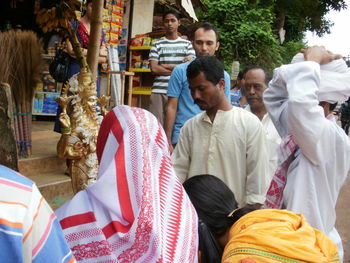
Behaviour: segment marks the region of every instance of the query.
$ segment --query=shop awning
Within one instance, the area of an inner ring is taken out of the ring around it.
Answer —
[[[175,9],[184,15],[189,18],[191,18],[196,21],[198,21],[198,19],[195,13],[193,5],[194,6],[200,8],[205,11],[205,7],[201,0],[156,0],[157,2],[161,4],[169,7]]]
[[[198,21],[198,19],[195,13],[191,0],[181,0],[181,5],[185,10],[191,18],[192,18],[196,21]]]

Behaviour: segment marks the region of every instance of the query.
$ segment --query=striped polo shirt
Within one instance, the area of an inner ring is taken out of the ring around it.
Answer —
[[[50,262],[71,263],[76,262],[70,249],[67,244],[60,226],[55,215],[40,193],[35,184],[30,180],[20,175],[14,171],[4,166],[0,166],[0,258],[0,262],[14,262],[18,263],[27,262]]]
[[[194,56],[195,52],[190,41],[178,37],[176,40],[170,40],[166,38],[158,40],[159,41],[155,42],[150,51],[149,60],[153,60],[158,61],[159,64],[179,64],[183,63],[184,58],[188,56]],[[166,94],[169,80],[170,79],[170,75],[168,76],[156,76],[153,85],[152,89],[152,93],[159,93]]]

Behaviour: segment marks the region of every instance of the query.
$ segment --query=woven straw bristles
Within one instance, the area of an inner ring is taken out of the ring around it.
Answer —
[[[15,129],[19,150],[19,155],[22,157],[27,157],[31,151],[31,113],[35,84],[40,81],[40,74],[42,67],[42,60],[41,56],[42,50],[42,45],[34,32],[30,31],[16,31],[12,30],[10,31],[0,33],[0,62],[0,81],[8,83],[11,87],[13,97],[15,106],[14,112],[15,118]]]

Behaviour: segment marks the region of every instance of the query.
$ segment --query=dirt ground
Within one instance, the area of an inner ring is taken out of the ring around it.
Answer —
[[[342,190],[338,199],[336,212],[337,214],[337,218],[336,227],[339,233],[342,238],[345,256],[344,259],[344,263],[350,263],[350,204],[349,206],[350,198],[350,175],[349,175],[345,185],[343,186]]]

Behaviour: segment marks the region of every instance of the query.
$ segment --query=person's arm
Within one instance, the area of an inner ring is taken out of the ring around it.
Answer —
[[[271,180],[271,176],[269,173],[269,160],[267,152],[266,135],[264,131],[261,123],[259,119],[254,115],[249,113],[249,116],[247,113],[246,126],[246,171],[247,175],[246,184],[246,202],[250,205],[263,204],[266,198],[266,194]]]
[[[281,137],[281,138],[285,137],[288,133],[287,106],[288,108],[288,94],[286,84],[284,79],[282,67],[280,67],[274,70],[273,78],[269,83],[268,88],[264,92],[263,97],[265,106],[273,122],[276,129]]]
[[[166,66],[165,64],[161,64],[159,63],[160,57],[158,43],[156,42],[152,47],[149,54],[149,60],[151,72],[155,75],[162,76],[167,76],[171,75],[172,71],[171,65]]]
[[[98,61],[99,64],[106,63],[107,63],[107,55],[108,55],[106,46],[103,43],[100,48],[99,54]]]
[[[105,46],[104,49],[101,45],[100,54],[99,52],[98,62],[99,64],[108,62],[107,61],[107,52]],[[71,57],[76,58],[72,45],[68,39],[66,41],[66,51]],[[83,56],[87,56],[88,49],[82,48],[82,52]]]
[[[168,85],[167,94],[168,98],[168,102],[166,107],[164,128],[166,135],[168,139],[169,144],[173,143],[172,142],[172,134],[175,121],[177,112],[178,103],[178,99],[181,93],[183,86],[181,75],[182,71],[179,67],[174,69],[173,73],[171,75]]]
[[[182,183],[188,178],[188,174],[191,161],[190,145],[191,145],[190,141],[191,139],[189,135],[189,130],[190,126],[185,124],[183,127],[180,131],[180,135],[179,140],[171,156],[176,175]]]
[[[65,40],[66,47],[66,51],[71,57],[75,58],[75,54],[71,43],[68,38]]]
[[[319,140],[322,135],[324,127],[327,123],[323,110],[319,105],[317,94],[320,77],[320,66],[316,62],[306,61],[283,66],[275,71],[273,80],[270,82],[269,87],[264,93],[264,99],[265,105],[277,130],[282,138],[288,134],[292,135],[305,156],[316,165],[320,157]]]
[[[150,60],[150,64],[151,72],[155,75],[163,76],[167,76],[171,75],[172,71],[172,68],[168,65],[166,66],[169,66],[168,69],[165,65],[167,64],[162,65],[161,66],[157,60]]]
[[[176,64],[162,64],[159,66],[165,67],[163,68],[167,69],[171,71],[173,71],[173,69],[178,65]]]
[[[176,117],[177,110],[178,104],[178,98],[172,97],[168,97],[168,101],[166,107],[165,119],[164,128],[168,141],[170,146],[172,146],[172,134],[175,121]],[[172,147],[170,147],[171,149],[171,153],[172,151]]]
[[[35,184],[32,187],[32,193],[30,203],[24,219],[23,230],[23,250],[25,259],[35,259],[36,262],[47,262],[49,257],[51,262],[61,262],[68,263],[76,262],[64,236],[62,229],[54,213],[44,198],[43,198]]]
[[[287,116],[288,126],[290,132],[303,153],[312,163],[317,164],[321,159],[320,139],[324,136],[324,129],[328,126],[329,122],[325,117],[323,109],[319,104],[317,93],[319,88],[320,80],[320,66],[317,62],[306,61],[286,66],[284,72],[287,85],[288,95],[289,95]]]
[[[318,96],[317,95],[320,83],[320,64],[327,63],[335,59],[339,58],[339,55],[335,55],[320,47],[311,47],[304,52],[307,61],[283,66],[274,71],[274,77],[264,95],[264,101],[276,128],[282,137],[288,134],[292,135],[305,156],[316,165],[322,158],[320,156],[324,150],[320,149],[322,140],[320,139],[326,137],[324,133],[325,128],[331,124],[325,117],[323,108],[319,106]]]
[[[193,48],[192,43],[189,41],[187,48],[186,56],[183,61],[183,63],[191,61],[195,56],[195,52]]]
[[[225,87],[225,95],[229,102],[231,102],[230,90],[231,88],[231,83],[229,74],[225,71],[224,73]]]

